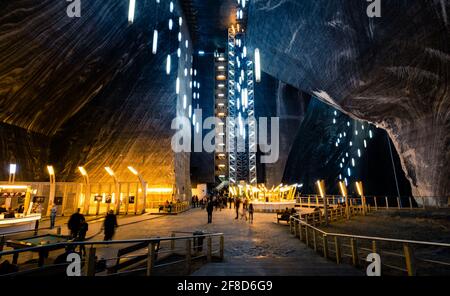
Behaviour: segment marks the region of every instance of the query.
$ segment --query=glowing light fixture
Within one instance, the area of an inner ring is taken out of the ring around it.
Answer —
[[[260,56],[260,52],[258,48],[256,48],[255,51],[255,80],[256,82],[260,82],[261,80],[261,71]],[[243,3],[245,2],[244,0]]]
[[[363,194],[363,189],[362,182],[360,181],[356,182],[355,183],[357,191],[360,196],[363,196],[364,192]]]
[[[130,0],[129,5],[128,21],[131,25],[134,21],[134,17],[135,11],[136,0]]]
[[[137,176],[138,175],[138,171],[134,168],[131,166],[129,166],[127,167],[129,171],[133,174]]]
[[[0,188],[3,189],[26,189],[29,187],[26,185],[0,185]]]
[[[202,50],[198,51],[198,53],[199,56],[204,56],[205,54],[206,53]]]
[[[110,167],[105,167],[105,169],[110,176],[112,177],[116,176],[115,175],[113,171]]]
[[[339,184],[341,194],[343,197],[347,197],[347,189],[344,182],[340,181]]]
[[[319,193],[322,198],[326,198],[325,197],[324,181],[323,180],[319,180],[316,182],[317,188],[318,186]]]
[[[169,19],[169,30],[172,30],[173,26],[173,22],[172,19]]]
[[[55,174],[55,172],[53,166],[49,165],[47,166],[47,170],[50,176],[54,176]]]
[[[174,5],[172,1],[171,0],[169,7],[170,13],[173,13],[174,9]]]
[[[9,172],[12,176],[12,174],[16,174],[17,166],[16,164],[10,164],[9,168]]]
[[[169,75],[170,75],[171,69],[171,57],[170,53],[167,57],[166,62],[166,74]]]
[[[179,17],[179,25],[181,28],[183,21],[182,17]]]
[[[158,35],[158,31],[155,29],[153,33],[153,37],[152,52],[154,54],[158,53],[157,52]]]
[[[78,168],[82,176],[87,176],[87,173],[85,169],[84,168],[84,167],[79,166]]]

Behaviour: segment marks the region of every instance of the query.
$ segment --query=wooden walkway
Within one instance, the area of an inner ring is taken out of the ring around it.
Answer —
[[[363,272],[347,265],[338,265],[332,262],[326,260],[311,250],[305,248],[304,256],[300,258],[284,257],[272,258],[274,257],[259,257],[245,258],[237,257],[225,258],[225,262],[207,264],[192,274],[192,276],[364,276]]]

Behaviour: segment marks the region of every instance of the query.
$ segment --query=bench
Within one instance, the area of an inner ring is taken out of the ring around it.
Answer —
[[[171,213],[174,207],[173,205],[171,206],[159,205],[159,212],[164,211],[164,212]]]
[[[107,268],[108,274],[112,274],[116,273],[120,270],[131,266],[139,263],[142,261],[147,259],[148,254],[144,254],[135,256],[128,258],[123,258],[123,256],[145,248],[149,248],[149,242],[142,242],[118,250],[117,255],[116,261],[115,265]],[[160,242],[158,241],[155,247],[155,256],[154,260],[156,260],[158,255],[158,251],[160,250]]]
[[[279,223],[281,221],[286,221],[288,224],[290,220],[290,215],[288,216],[289,215],[283,216],[286,214],[283,212],[277,212],[277,223]]]

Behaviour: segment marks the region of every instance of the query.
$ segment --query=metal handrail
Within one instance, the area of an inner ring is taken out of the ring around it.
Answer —
[[[84,241],[62,242],[56,243],[26,248],[20,248],[22,249],[4,251],[0,252],[0,256],[8,255],[12,254],[38,250],[43,249],[54,247],[74,246],[85,245],[111,245],[115,244],[138,243],[146,242],[151,243],[157,243],[163,241],[174,241],[181,240],[194,239],[202,237],[216,237],[223,236],[223,233],[212,233],[210,234],[199,235],[191,236],[167,237],[140,239],[117,240],[105,241]]]
[[[448,267],[450,263],[439,261],[419,258],[415,256],[410,248],[410,245],[438,247],[450,248],[450,243],[432,242],[390,238],[334,233],[324,231],[294,216],[290,216],[290,232],[298,236],[300,240],[305,241],[307,246],[312,246],[316,252],[320,248],[323,252],[324,258],[330,258],[329,256],[332,252],[329,248],[332,244],[335,249],[335,258],[337,263],[340,264],[342,257],[350,257],[353,265],[358,266],[361,259],[358,253],[362,250],[370,253],[378,251],[377,243],[384,242],[399,244],[403,246],[403,255],[383,250],[382,253],[386,255],[394,255],[405,259],[406,269],[400,267],[388,265],[383,261],[382,265],[402,271],[407,271],[408,275],[415,275],[417,270],[414,261],[418,261],[435,264]],[[372,241],[372,250],[362,247],[357,248],[356,240]],[[350,240],[350,245],[341,244],[337,242],[342,238]],[[347,255],[342,247],[350,248],[351,254]],[[328,241],[328,237],[334,238],[334,243]],[[312,232],[312,243],[310,240],[310,232]],[[303,227],[305,227],[305,233],[303,233]]]
[[[290,216],[291,219],[299,221],[300,223],[309,227],[321,233],[322,234],[330,236],[334,236],[350,238],[354,238],[370,240],[375,240],[389,242],[407,243],[412,244],[426,245],[433,246],[450,247],[450,243],[429,242],[423,241],[407,240],[397,239],[387,238],[377,237],[365,236],[357,235],[353,235],[334,233],[330,233],[326,232],[307,223],[293,216]]]

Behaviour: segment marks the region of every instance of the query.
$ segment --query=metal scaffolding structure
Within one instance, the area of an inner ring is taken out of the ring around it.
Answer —
[[[245,45],[245,33],[237,24],[237,27],[233,27],[228,30],[228,113],[229,117],[227,121],[228,132],[227,151],[229,151],[229,181],[230,185],[236,185],[241,182],[253,185],[257,184],[256,159],[256,153],[257,149],[256,140],[256,125],[254,105],[254,77],[253,62],[247,57],[247,53]]]

